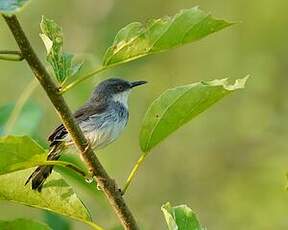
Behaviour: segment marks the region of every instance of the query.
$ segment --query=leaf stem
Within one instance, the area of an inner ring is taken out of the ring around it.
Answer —
[[[12,133],[11,132],[23,108],[27,101],[30,97],[36,88],[38,84],[38,83],[37,79],[33,78],[29,84],[28,84],[20,95],[18,99],[6,124],[4,129],[6,134]]]
[[[0,60],[13,61],[22,61],[24,58],[21,52],[19,51],[3,50],[1,51],[0,49]]]
[[[88,176],[87,175],[87,173],[86,173],[81,169],[75,165],[69,162],[61,161],[52,161],[48,160],[50,161],[45,161],[45,164],[43,165],[52,165],[64,167],[71,169],[78,174],[84,177]],[[41,165],[40,163],[39,165]]]
[[[129,175],[125,185],[122,191],[123,196],[126,192],[129,186],[136,175],[136,174],[139,169],[139,168],[143,163],[145,159],[148,154],[148,152],[144,152],[140,157],[134,166]]]
[[[109,68],[111,67],[109,66],[101,66],[99,67],[93,71],[82,77],[80,77],[76,80],[66,86],[60,91],[62,95],[63,94],[67,91],[69,90],[83,81],[87,80],[88,79],[94,75],[98,74],[102,72],[103,72]]]
[[[42,86],[50,100],[53,104],[65,127],[77,148],[79,149],[81,156],[85,161],[89,169],[89,171],[93,173],[96,179],[98,185],[104,193],[109,202],[122,224],[125,230],[139,230],[135,220],[124,199],[116,183],[107,173],[89,144],[79,126],[74,119],[71,111],[56,85],[36,54],[24,32],[16,16],[14,15],[10,16],[2,15],[10,29],[23,55],[34,74]]]

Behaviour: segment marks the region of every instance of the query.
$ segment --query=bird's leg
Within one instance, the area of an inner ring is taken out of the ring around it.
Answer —
[[[85,181],[88,183],[92,183],[94,179],[94,175],[93,171],[89,169],[88,172],[88,173],[85,178]]]

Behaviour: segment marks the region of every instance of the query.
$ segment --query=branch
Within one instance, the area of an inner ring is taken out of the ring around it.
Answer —
[[[11,31],[20,49],[23,56],[27,61],[35,76],[39,81],[58,113],[65,127],[79,150],[89,169],[94,175],[98,185],[104,193],[121,222],[123,226],[126,230],[133,230],[138,229],[136,222],[132,214],[128,208],[121,194],[120,190],[113,179],[110,178],[91,148],[79,127],[75,122],[71,112],[59,90],[33,50],[15,15],[11,16],[2,15],[3,16]]]
[[[0,52],[0,58],[1,60],[12,61],[22,61],[24,58],[21,52],[19,51],[3,50],[1,51]]]

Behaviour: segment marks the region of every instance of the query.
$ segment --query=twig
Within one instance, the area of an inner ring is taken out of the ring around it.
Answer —
[[[11,31],[21,51],[23,56],[27,61],[35,76],[43,87],[58,113],[64,125],[75,144],[80,151],[83,158],[85,160],[88,167],[94,174],[98,185],[104,193],[121,222],[123,226],[126,230],[133,230],[138,229],[136,222],[131,212],[128,208],[115,181],[109,177],[105,170],[89,145],[85,137],[79,127],[75,122],[70,110],[52,79],[36,55],[18,21],[15,15],[11,16],[2,15],[3,16]]]
[[[19,51],[4,50],[0,50],[0,58],[1,60],[12,61],[22,61],[24,58],[21,52]]]
[[[128,188],[135,176],[140,167],[144,161],[144,160],[148,154],[149,153],[143,153],[138,160],[131,171],[129,175],[125,185],[122,191],[122,195],[124,195],[126,192]]]
[[[61,94],[62,94],[69,90],[83,81],[87,80],[88,79],[94,75],[99,73],[103,72],[109,68],[110,68],[110,66],[108,67],[102,66],[84,76],[79,78],[66,86],[61,90]]]

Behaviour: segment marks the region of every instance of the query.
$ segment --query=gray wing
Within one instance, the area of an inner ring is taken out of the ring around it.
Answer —
[[[86,104],[85,105],[78,109],[73,115],[77,124],[78,124],[82,121],[83,121],[87,120],[90,116],[103,113],[107,107],[108,106],[104,104],[100,105],[96,105]],[[66,136],[68,132],[67,131],[63,124],[61,124],[51,133],[48,139],[48,140],[50,143],[50,147],[51,147],[59,143],[63,140],[64,136]]]

